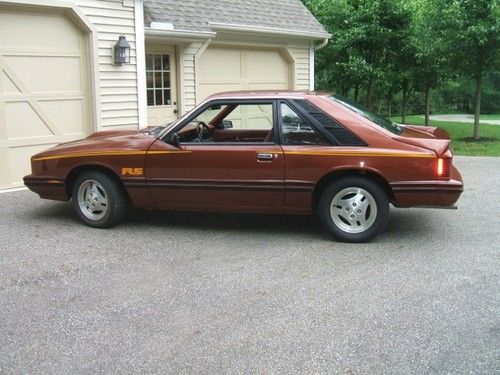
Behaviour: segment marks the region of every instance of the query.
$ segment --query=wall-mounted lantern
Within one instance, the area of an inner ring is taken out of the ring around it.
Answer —
[[[117,42],[114,47],[114,64],[117,65],[121,65],[125,63],[130,63],[130,46],[128,42],[125,37],[126,36],[119,36],[119,38]]]

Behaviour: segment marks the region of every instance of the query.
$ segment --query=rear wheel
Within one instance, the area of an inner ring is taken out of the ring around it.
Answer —
[[[340,179],[327,187],[321,196],[319,204],[319,212],[321,221],[328,230],[336,239],[347,242],[365,242],[371,240],[384,230],[387,224],[389,216],[389,204],[387,196],[383,189],[376,183],[368,179],[357,177],[350,177]]]
[[[80,219],[86,224],[93,227],[106,228],[114,225],[122,219],[126,210],[126,202],[121,188],[112,178],[104,173],[97,171],[88,171],[81,174],[76,178],[73,190],[73,205],[76,212]]]

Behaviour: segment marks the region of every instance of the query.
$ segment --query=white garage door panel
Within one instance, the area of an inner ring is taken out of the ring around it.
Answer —
[[[2,29],[0,39],[0,188],[22,185],[22,177],[30,172],[30,157],[36,153],[61,142],[82,137],[90,132],[88,97],[88,76],[86,66],[85,36],[65,15],[22,11],[7,10],[0,8],[0,24]]]
[[[15,139],[26,138],[28,133],[30,137],[52,136],[53,134],[40,117],[32,108],[30,104],[26,102],[13,102],[11,103],[6,103],[5,108],[5,113],[7,128],[7,139],[11,140]]]
[[[197,100],[201,101],[209,95],[223,91],[248,90],[281,90],[290,88],[289,64],[277,49],[236,48],[216,47],[210,46],[201,56],[199,64],[199,77],[197,95]]]
[[[285,67],[285,61],[278,51],[271,50],[267,51],[268,50],[261,51],[247,50],[246,53],[248,75],[251,79],[255,79],[266,82],[270,81],[285,84],[287,80],[287,70]]]
[[[76,32],[74,24],[64,16],[56,14],[47,14],[24,12],[9,11],[0,9],[0,22],[3,31],[0,35],[0,46],[7,47],[15,47],[21,50],[32,51],[32,48],[38,48],[59,50],[78,49],[81,42],[80,33]]]
[[[213,94],[218,92],[229,91],[236,91],[241,90],[241,84],[217,83],[211,83],[209,84],[200,84],[197,92],[198,102]]]
[[[28,91],[34,94],[38,93],[55,92],[70,92],[75,91],[80,92],[82,88],[80,61],[80,57],[28,56],[8,56],[3,58],[8,67],[13,70],[11,79],[13,79],[15,84],[20,84],[25,86]]]
[[[9,169],[9,173],[7,176],[8,181],[22,181],[22,178],[27,174],[31,167],[30,164],[30,158],[26,155],[32,155],[47,149],[50,146],[44,145],[36,145],[34,146],[29,146],[11,147],[9,151],[9,161],[12,167]],[[18,184],[12,184],[9,186],[15,186]]]

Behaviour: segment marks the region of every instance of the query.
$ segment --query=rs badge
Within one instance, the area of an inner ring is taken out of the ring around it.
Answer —
[[[123,175],[138,176],[142,176],[143,174],[143,168],[122,168],[121,174]]]

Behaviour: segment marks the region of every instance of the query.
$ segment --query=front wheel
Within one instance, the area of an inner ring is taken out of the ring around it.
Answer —
[[[104,173],[97,171],[88,171],[79,175],[75,181],[72,196],[74,209],[81,220],[86,224],[93,227],[106,228],[114,225],[123,218],[126,210],[126,201],[121,188],[111,177]]]
[[[383,189],[376,183],[368,179],[359,177],[350,177],[340,179],[327,187],[324,191],[320,198],[319,205],[319,212],[320,218],[323,224],[336,239],[347,242],[365,242],[374,238],[385,229],[389,216],[389,204],[387,196]]]

